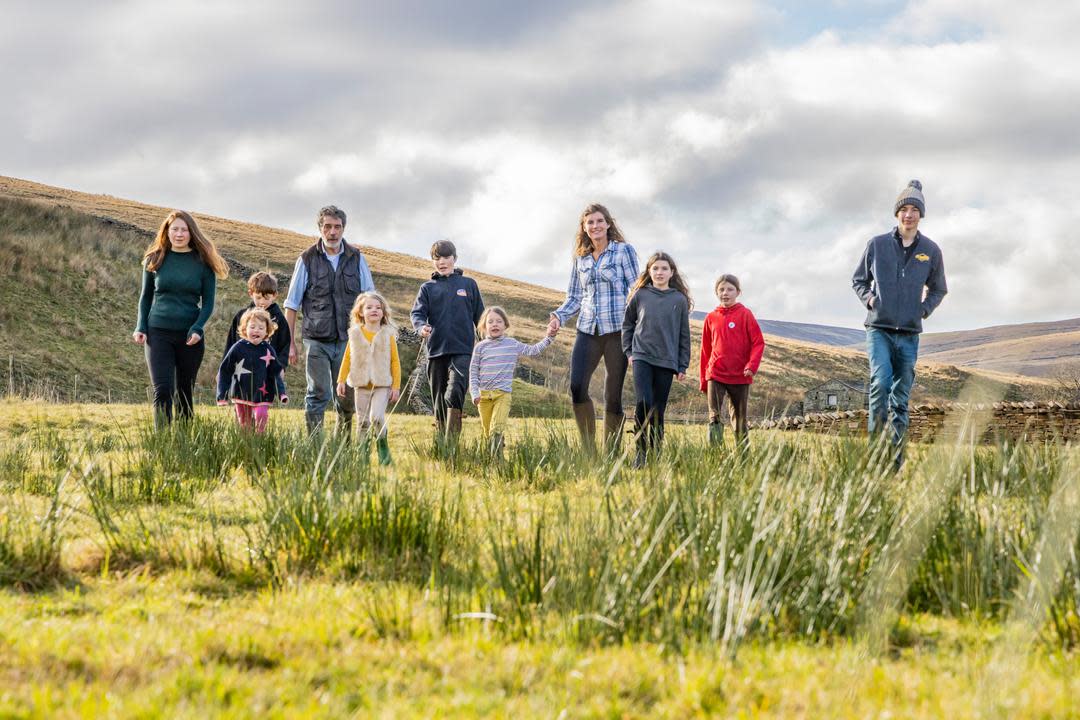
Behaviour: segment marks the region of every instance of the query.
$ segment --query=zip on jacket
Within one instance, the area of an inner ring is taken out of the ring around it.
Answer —
[[[868,311],[864,325],[895,332],[922,333],[922,319],[927,318],[940,303],[947,291],[942,255],[939,247],[926,236],[917,232],[912,251],[906,259],[900,244],[898,231],[895,227],[892,232],[876,236],[869,241],[852,278],[853,288]]]

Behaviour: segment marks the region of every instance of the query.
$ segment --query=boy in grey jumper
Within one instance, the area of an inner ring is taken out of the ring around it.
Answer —
[[[649,458],[659,455],[663,436],[664,415],[673,379],[683,380],[690,361],[689,311],[692,303],[688,289],[670,255],[661,251],[648,258],[645,269],[631,289],[622,326],[622,345],[632,367],[636,394],[636,432],[638,443],[634,467],[642,467]]]
[[[894,465],[898,471],[903,462],[904,444],[909,423],[908,404],[914,378],[922,323],[940,303],[947,292],[941,249],[932,241],[918,231],[919,222],[926,214],[921,182],[913,179],[899,195],[893,208],[898,222],[891,232],[876,236],[869,241],[853,276],[852,286],[868,311],[865,322],[870,375],[868,431],[872,441],[882,435],[891,419],[891,440],[895,448]]]

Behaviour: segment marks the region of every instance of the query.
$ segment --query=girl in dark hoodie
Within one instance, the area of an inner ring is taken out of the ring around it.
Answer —
[[[634,467],[642,467],[650,456],[654,457],[659,453],[663,435],[664,414],[673,379],[683,380],[690,361],[689,312],[692,306],[689,290],[670,255],[661,251],[653,254],[648,260],[644,270],[631,288],[622,326],[622,344],[632,368],[637,399],[636,410],[636,432],[638,443]]]
[[[724,274],[718,278],[714,287],[720,303],[705,319],[702,336],[700,363],[700,390],[707,394],[710,414],[709,443],[719,445],[723,443],[722,407],[726,396],[730,406],[730,415],[740,447],[745,445],[747,437],[747,413],[750,384],[759,368],[764,349],[764,340],[758,323],[750,310],[737,301],[741,291],[739,280],[734,275]]]

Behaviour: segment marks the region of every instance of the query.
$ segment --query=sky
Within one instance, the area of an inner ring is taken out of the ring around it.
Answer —
[[[1080,244],[1071,237],[1080,219],[1080,2],[959,0],[770,2],[742,0],[359,1],[36,2],[4,0],[0,45],[5,101],[0,109],[0,174],[315,234],[316,209],[331,202],[348,211],[348,240],[425,257],[433,240],[452,238],[463,266],[560,289],[566,288],[579,213],[591,201],[605,204],[642,259],[661,248],[674,256],[701,310],[714,307],[714,277],[733,272],[743,281],[743,301],[759,318],[859,327],[865,315],[849,280],[868,238],[894,227],[893,202],[911,178],[923,182],[927,212],[920,229],[942,247],[950,293],[924,329],[940,331],[1080,316]]]

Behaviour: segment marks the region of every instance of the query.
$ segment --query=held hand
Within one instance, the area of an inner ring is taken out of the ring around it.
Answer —
[[[556,335],[561,327],[561,323],[556,315],[552,314],[551,313],[550,318],[548,325],[548,334],[553,337]]]
[[[132,335],[133,342],[137,344],[142,345],[146,342],[146,334],[139,331],[135,331]]]
[[[202,337],[199,333],[192,333],[186,341],[186,345],[193,346],[197,344],[201,341]]]
[[[631,366],[633,365],[634,360],[632,356],[629,356],[627,357],[628,361],[628,365]]]
[[[298,359],[298,355],[297,348],[295,342],[290,342],[289,353],[289,361],[290,365],[295,365]]]
[[[346,384],[339,382],[336,387],[336,392],[339,397],[345,397],[346,393]]]
[[[679,372],[676,377],[679,382],[682,382],[685,378],[687,373],[683,372]]]
[[[389,395],[389,401],[393,403],[393,402],[397,402],[401,395],[401,391],[396,388],[391,388]]]

